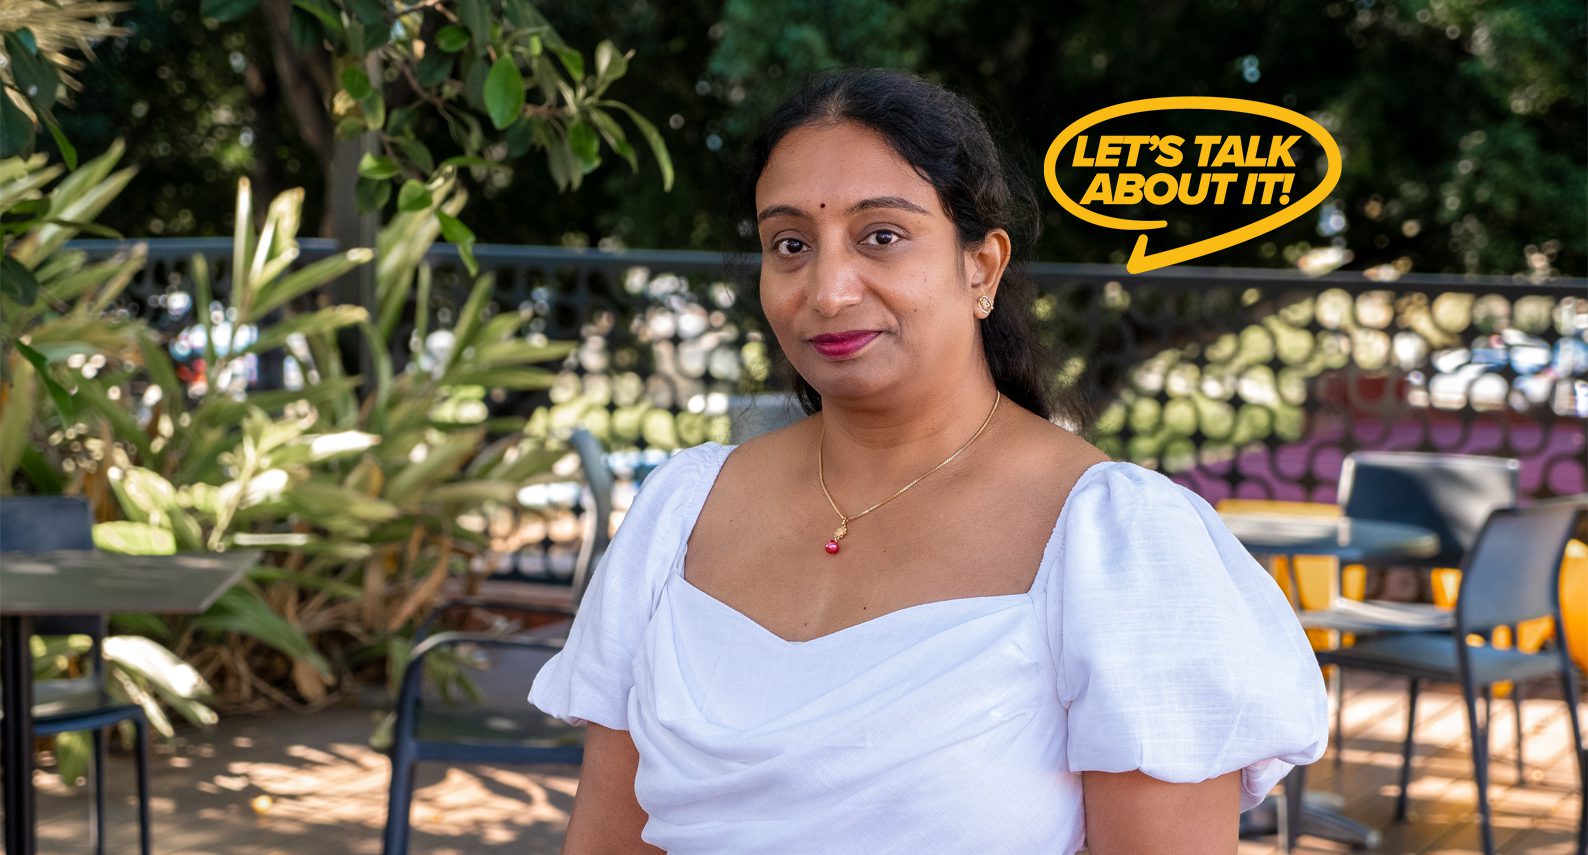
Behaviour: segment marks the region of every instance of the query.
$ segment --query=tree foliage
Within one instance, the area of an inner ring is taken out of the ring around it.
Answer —
[[[1304,249],[1341,243],[1358,269],[1385,263],[1419,271],[1588,274],[1582,235],[1588,231],[1588,97],[1588,17],[1581,3],[1555,0],[1509,5],[1491,0],[1228,0],[1160,3],[1152,14],[1096,0],[1066,5],[982,0],[915,0],[893,5],[850,0],[819,8],[791,0],[688,0],[664,4],[642,2],[571,4],[555,9],[558,30],[570,44],[594,44],[608,38],[648,61],[643,87],[626,78],[623,98],[655,122],[673,153],[678,181],[666,195],[650,171],[611,170],[587,176],[583,192],[552,205],[529,204],[556,186],[540,169],[487,175],[462,218],[478,227],[481,240],[722,249],[736,237],[724,193],[734,160],[759,118],[808,71],[840,64],[910,68],[962,91],[983,107],[1008,145],[1025,154],[1035,183],[1037,157],[1066,124],[1093,109],[1126,100],[1172,94],[1226,95],[1278,103],[1324,120],[1345,150],[1345,173],[1328,206],[1258,241],[1219,253],[1209,263],[1286,266]],[[273,150],[254,145],[228,175],[274,169],[285,152],[308,174],[319,169],[291,122],[273,118],[268,97],[249,95],[229,134],[283,128]],[[1070,217],[1047,202],[1048,227],[1037,253],[1044,261],[1121,261],[1129,243]],[[245,70],[230,72],[221,43],[241,30],[214,23],[215,44],[196,49],[220,56],[191,67],[221,70],[235,93],[280,71],[268,52],[244,46]],[[168,145],[173,154],[141,176],[157,205],[165,186],[191,180],[179,153],[195,147],[173,130],[148,143]],[[226,182],[182,196],[196,216],[183,233],[225,233]],[[189,74],[181,64],[161,59],[169,77],[117,75],[123,102],[147,101],[150,117],[163,109],[157,89]],[[165,0],[138,0],[140,8],[122,21],[149,32],[149,10]],[[447,128],[419,123],[415,138],[447,145]],[[108,73],[132,58],[107,47],[101,53]],[[136,135],[150,119],[110,121]],[[144,232],[131,210],[116,228]],[[62,123],[81,144],[74,113]],[[201,150],[190,160],[211,163]]]

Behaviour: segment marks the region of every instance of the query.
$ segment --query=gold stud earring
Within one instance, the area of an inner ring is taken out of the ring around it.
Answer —
[[[994,303],[987,295],[980,295],[977,300],[977,305],[984,317],[989,314],[994,310]]]

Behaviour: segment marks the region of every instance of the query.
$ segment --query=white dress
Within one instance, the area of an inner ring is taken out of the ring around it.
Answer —
[[[641,838],[675,855],[737,853],[855,855],[1073,852],[1084,844],[1081,771],[1140,771],[1167,782],[1197,782],[1241,769],[1241,810],[1253,808],[1292,767],[1319,759],[1327,737],[1327,694],[1314,656],[1281,590],[1200,497],[1158,473],[1127,462],[1101,462],[1084,471],[1060,512],[1031,590],[1020,594],[961,598],[908,607],[809,641],[788,642],[682,578],[687,539],[731,447],[708,442],[672,457],[649,476],[598,568],[564,647],[536,676],[528,700],[570,725],[591,722],[629,731],[640,755],[634,791],[649,817]]]

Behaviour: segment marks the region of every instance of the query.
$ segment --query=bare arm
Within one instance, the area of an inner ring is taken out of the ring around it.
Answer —
[[[638,763],[638,753],[630,733],[591,723],[587,725],[583,766],[562,851],[563,855],[628,855],[632,853],[664,853],[641,840],[641,831],[649,817],[637,802],[634,786]]]
[[[1084,772],[1082,780],[1087,842],[1091,855],[1118,855],[1122,853],[1184,853],[1188,855],[1233,855],[1238,847],[1240,771],[1195,784],[1170,784],[1137,771],[1125,773]]]

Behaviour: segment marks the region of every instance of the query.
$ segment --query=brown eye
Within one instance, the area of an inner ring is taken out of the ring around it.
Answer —
[[[790,255],[797,254],[805,248],[804,242],[796,238],[783,238],[774,242],[774,250],[780,255]]]
[[[888,229],[880,229],[871,233],[868,237],[877,241],[874,245],[883,246],[890,246],[902,239],[898,233]]]

